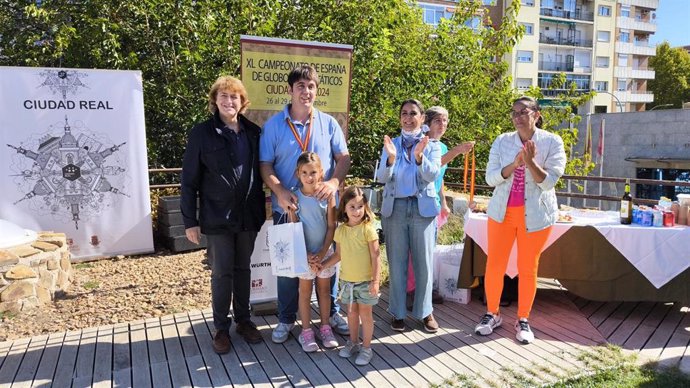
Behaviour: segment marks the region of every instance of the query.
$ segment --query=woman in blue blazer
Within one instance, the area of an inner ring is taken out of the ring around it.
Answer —
[[[416,289],[412,313],[413,317],[422,321],[426,331],[431,333],[438,331],[438,325],[432,314],[433,309],[431,300],[433,276],[432,271],[432,262],[435,243],[436,217],[440,211],[438,192],[434,182],[440,174],[441,160],[441,152],[439,142],[424,135],[422,128],[424,120],[424,108],[420,102],[411,98],[403,102],[400,109],[401,135],[392,139],[388,136],[384,136],[384,144],[377,176],[378,181],[385,184],[381,211],[383,228],[385,235],[390,277],[390,296],[389,311],[393,316],[391,326],[394,331],[405,331],[404,319],[406,315],[406,285],[409,255],[411,254],[416,281]]]

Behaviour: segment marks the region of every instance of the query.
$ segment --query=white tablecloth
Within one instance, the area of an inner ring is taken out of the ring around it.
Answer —
[[[637,225],[623,225],[609,218],[586,218],[574,217],[574,223],[556,223],[544,248],[547,248],[573,226],[591,226],[595,228],[639,271],[658,289],[669,281],[690,267],[690,227],[683,226],[669,227],[644,227]],[[485,253],[488,252],[487,223],[487,214],[468,212],[465,216],[465,233],[475,241]],[[517,251],[515,243],[512,249],[506,274],[512,278],[517,275]]]

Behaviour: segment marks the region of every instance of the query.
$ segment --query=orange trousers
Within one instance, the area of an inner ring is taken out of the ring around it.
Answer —
[[[500,299],[504,285],[503,281],[514,241],[517,239],[518,289],[518,318],[529,318],[536,293],[537,285],[537,274],[540,255],[553,227],[534,232],[527,233],[525,222],[525,210],[523,205],[519,207],[507,207],[506,214],[503,222],[499,223],[489,218],[488,223],[488,251],[485,275],[485,292],[488,311],[495,314],[499,312]]]

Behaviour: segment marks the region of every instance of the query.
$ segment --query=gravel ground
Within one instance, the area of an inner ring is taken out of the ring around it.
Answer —
[[[10,340],[44,334],[124,322],[210,307],[210,271],[206,264],[205,249],[181,254],[158,252],[151,255],[114,258],[85,263],[74,264],[74,282],[64,294],[58,295],[53,303],[33,310],[12,315],[5,314],[0,322],[0,341]]]

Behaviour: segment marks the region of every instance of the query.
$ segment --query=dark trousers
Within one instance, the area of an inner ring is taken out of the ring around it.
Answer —
[[[231,299],[233,306],[233,314],[236,322],[244,322],[250,320],[250,307],[249,302],[251,274],[250,263],[257,233],[256,231],[246,231],[245,232],[211,235],[206,235],[208,260],[211,268],[211,282],[212,304],[214,326],[216,330],[226,330],[230,328],[233,319],[228,317]]]
[[[299,278],[293,278],[289,277],[277,276],[278,312],[279,323],[293,324],[296,320],[298,309],[299,287]],[[338,291],[337,282],[338,273],[331,277],[331,306],[330,317],[339,311],[339,306],[336,301]],[[279,224],[287,222],[287,217],[281,217],[281,213],[273,212],[273,220],[274,224]]]

